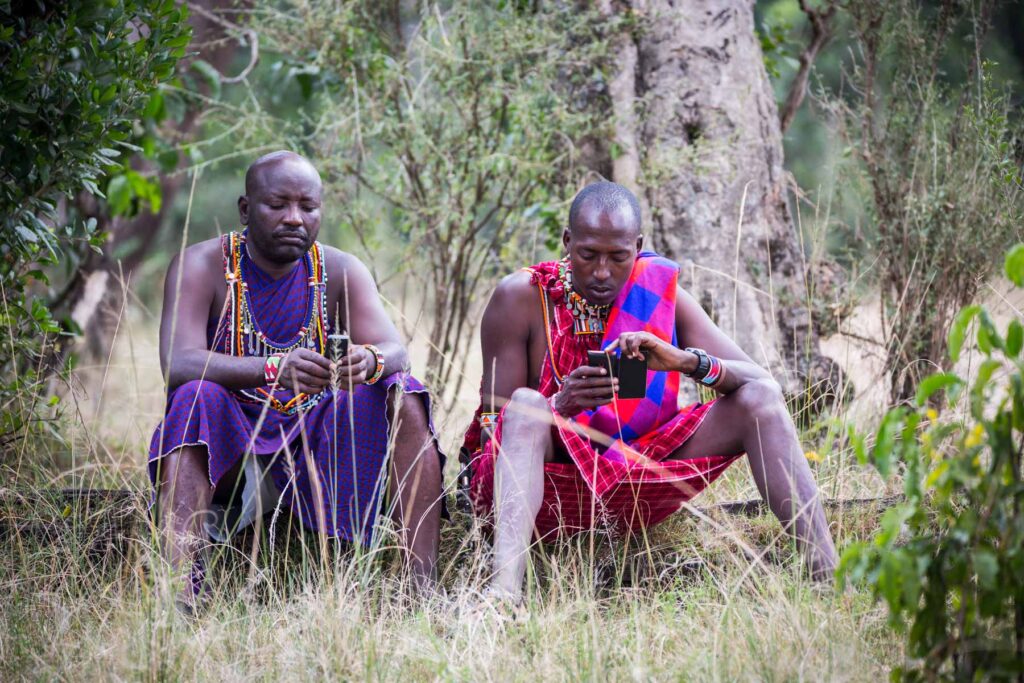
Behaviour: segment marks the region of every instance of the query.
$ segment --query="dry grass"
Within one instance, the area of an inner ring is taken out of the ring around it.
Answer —
[[[777,525],[771,518],[719,518],[724,530],[682,516],[661,527],[643,545],[600,542],[592,559],[584,538],[536,553],[526,617],[514,622],[471,610],[487,553],[460,524],[446,529],[444,572],[449,597],[415,607],[403,598],[386,549],[377,557],[332,554],[324,571],[314,551],[297,548],[271,561],[267,551],[249,566],[246,540],[225,551],[214,573],[215,597],[208,612],[195,622],[181,618],[171,606],[169,580],[154,557],[145,528],[132,539],[122,562],[91,562],[73,529],[45,544],[28,537],[10,537],[3,542],[0,582],[7,597],[0,607],[0,678],[195,680],[281,679],[482,680],[642,679],[647,680],[879,680],[900,654],[899,643],[884,627],[884,613],[864,595],[820,589],[803,581],[788,547],[776,538]],[[841,537],[860,536],[872,529],[875,511],[848,514],[838,529]],[[755,562],[739,553],[736,537],[765,552]]]
[[[278,533],[276,545],[252,533],[213,551],[213,604],[198,621],[183,620],[171,606],[171,578],[155,554],[144,511],[146,485],[142,456],[163,404],[152,323],[136,320],[125,326],[109,365],[82,372],[91,390],[67,397],[69,444],[22,460],[21,485],[7,491],[0,517],[0,589],[0,679],[97,679],[194,680],[281,679],[533,680],[592,679],[695,680],[879,680],[900,656],[900,642],[885,626],[885,612],[862,593],[825,590],[807,584],[774,518],[713,514],[710,521],[679,515],[643,539],[625,543],[599,538],[592,555],[589,536],[535,550],[527,608],[517,621],[473,609],[488,565],[487,546],[464,517],[444,529],[442,574],[447,596],[422,605],[410,604],[394,569],[394,554],[386,540],[374,552],[353,554],[333,546],[323,558],[316,538],[307,532]],[[880,495],[889,489],[874,476],[853,464],[838,421],[815,430],[816,472],[827,498]],[[96,543],[110,517],[105,508],[45,495],[20,500],[11,493],[52,487],[122,487],[139,492],[129,530],[118,530],[115,545]],[[869,535],[876,526],[877,509],[830,510],[834,532],[840,544]],[[746,468],[741,462],[695,503],[702,505],[757,496]],[[470,395],[439,426],[452,445],[472,408]],[[741,552],[743,544],[758,551],[755,558]],[[251,554],[253,538],[261,540],[258,554]]]

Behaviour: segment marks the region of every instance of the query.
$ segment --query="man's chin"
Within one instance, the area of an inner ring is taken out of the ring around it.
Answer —
[[[588,302],[593,305],[608,305],[613,303],[618,292],[589,292],[586,298]]]
[[[309,249],[309,245],[295,241],[289,241],[287,242],[280,242],[276,245],[274,250],[276,258],[282,262],[290,262],[302,257]]]

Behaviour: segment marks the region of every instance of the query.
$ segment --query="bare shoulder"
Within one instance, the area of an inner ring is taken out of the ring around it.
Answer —
[[[181,269],[183,283],[193,286],[198,282],[207,283],[217,281],[223,272],[223,255],[220,237],[202,241],[187,247],[173,256],[169,265],[168,274],[176,273]]]
[[[325,267],[329,280],[340,282],[343,273],[351,277],[370,278],[369,270],[365,264],[356,256],[332,246],[320,243],[323,250]]]
[[[518,330],[526,334],[533,323],[534,313],[540,314],[536,285],[532,285],[530,273],[523,271],[518,271],[503,278],[496,287],[487,305],[482,322],[482,332],[501,329],[505,333]]]
[[[536,286],[532,283],[530,273],[520,270],[506,276],[497,285],[491,298],[491,303],[500,303],[506,305],[525,305],[537,298]]]

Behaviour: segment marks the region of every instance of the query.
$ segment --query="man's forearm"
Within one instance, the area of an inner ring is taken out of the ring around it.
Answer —
[[[264,365],[266,360],[261,357],[239,357],[198,349],[180,352],[170,360],[167,382],[170,390],[193,380],[203,380],[218,384],[232,390],[253,388],[263,386],[265,382]]]
[[[718,393],[727,394],[752,381],[770,379],[770,375],[761,367],[751,362],[739,360],[726,360],[719,358],[724,368],[724,378],[713,387]],[[698,360],[697,355],[680,349],[678,371],[686,376],[697,370]]]
[[[761,367],[751,362],[736,360],[722,360],[725,371],[725,377],[714,388],[718,393],[727,394],[752,381],[770,379],[770,375]]]

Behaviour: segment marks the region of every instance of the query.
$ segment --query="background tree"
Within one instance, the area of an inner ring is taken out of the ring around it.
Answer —
[[[840,378],[837,366],[819,352],[821,321],[815,314],[813,299],[824,294],[812,291],[811,274],[789,206],[790,179],[784,168],[779,115],[754,22],[752,3],[735,0],[711,0],[681,4],[658,0],[607,3],[604,11],[629,18],[631,29],[620,43],[610,90],[615,116],[615,133],[610,151],[612,179],[638,190],[647,202],[654,247],[683,264],[686,285],[712,316],[757,361],[767,366],[791,394],[811,390],[828,396]]]
[[[109,355],[137,270],[159,244],[160,230],[168,221],[176,196],[189,177],[180,166],[200,162],[202,157],[188,147],[199,130],[209,101],[219,95],[223,82],[239,82],[256,65],[256,37],[221,18],[213,12],[234,4],[225,0],[198,0],[187,4],[193,9],[187,18],[192,37],[173,81],[154,91],[139,119],[131,140],[137,149],[127,160],[119,173],[111,174],[104,189],[106,197],[84,189],[74,197],[74,211],[84,220],[92,220],[102,238],[100,249],[71,249],[67,254],[70,273],[51,302],[54,315],[77,329],[81,334],[63,339],[56,351],[57,365],[73,353],[101,365]],[[249,61],[237,75],[222,75],[241,52]]]
[[[0,331],[0,448],[5,448],[37,419],[40,394],[37,382],[46,344],[63,331],[48,309],[44,294],[49,281],[41,266],[56,264],[66,250],[85,242],[96,249],[104,241],[95,220],[82,220],[68,209],[68,201],[83,189],[101,197],[107,176],[124,168],[120,159],[134,147],[129,143],[133,128],[160,83],[170,79],[190,37],[184,11],[171,0],[125,0],[116,2],[0,3],[0,216],[3,238],[0,244]]]
[[[829,98],[829,108],[841,134],[856,153],[859,164],[853,167],[851,188],[865,188],[865,192],[846,192],[845,201],[864,203],[873,256],[877,254],[882,322],[892,402],[911,400],[921,378],[935,369],[949,368],[945,334],[958,310],[969,303],[997,271],[998,255],[1020,238],[1024,225],[1024,186],[1021,181],[1024,156],[1020,123],[1011,120],[1008,94],[992,82],[989,66],[980,60],[981,48],[990,30],[995,3],[944,3],[934,12],[908,0],[900,2],[861,2],[849,6],[857,57],[849,68],[850,93]],[[966,34],[975,48],[967,65],[967,82],[956,89],[943,70],[951,49],[950,34]]]
[[[305,152],[319,168],[341,229],[358,238],[358,247],[382,283],[398,272],[406,283],[409,306],[399,314],[409,336],[418,331],[430,347],[425,371],[435,387],[451,401],[462,386],[464,361],[475,349],[476,315],[498,276],[545,253],[561,231],[559,207],[573,194],[578,176],[576,142],[590,129],[593,113],[575,104],[559,86],[562,80],[585,79],[595,68],[590,52],[600,47],[583,35],[590,25],[569,6],[540,13],[513,3],[455,3],[444,9],[424,3],[410,21],[410,6],[355,2],[339,11],[333,3],[313,3],[306,12],[255,13],[253,25],[267,49],[280,57],[279,70],[293,75],[304,101],[301,125],[283,125],[275,119],[253,117],[247,136],[283,140]],[[267,91],[256,89],[256,99],[269,100]],[[300,44],[292,39],[297,31],[305,37]]]

